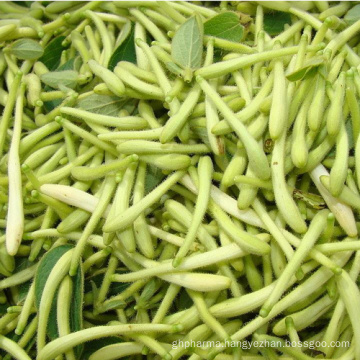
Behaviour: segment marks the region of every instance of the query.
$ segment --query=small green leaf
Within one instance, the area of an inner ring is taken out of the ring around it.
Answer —
[[[319,210],[323,209],[326,207],[326,203],[325,203],[323,198],[319,195],[306,192],[303,191],[298,189],[294,189],[292,194],[294,199],[303,201],[305,204],[312,208]]]
[[[324,64],[324,59],[321,57],[316,57],[318,58],[313,58],[309,61],[304,64],[301,68],[291,73],[286,76],[288,80],[293,82],[296,81],[304,79],[306,76],[310,75],[310,71],[312,73],[313,70],[317,70],[317,68],[323,64]]]
[[[74,70],[78,71],[80,69],[79,62],[80,57],[76,57],[78,58],[73,58],[69,60],[57,68],[57,71],[68,70]],[[49,112],[61,104],[62,100],[60,99],[56,99],[56,100],[45,102],[44,105],[46,111]],[[51,87],[47,86],[45,86],[44,90],[47,91],[51,91],[52,89]]]
[[[196,69],[200,67],[202,62],[203,44],[203,25],[200,18],[197,16],[193,16],[181,25],[176,32],[172,41],[171,52],[172,57],[175,63],[176,63],[185,69]]]
[[[344,17],[345,22],[350,26],[351,25],[360,19],[360,4],[358,4],[350,9],[346,14]]]
[[[113,116],[117,116],[118,112],[123,108],[128,99],[105,95],[92,94],[83,99],[78,103],[77,107],[91,112],[100,114]]]
[[[147,168],[147,172],[145,180],[145,194],[147,194],[153,190],[156,186],[160,184],[164,177],[164,175],[160,169],[154,166],[150,165]]]
[[[44,50],[40,44],[34,40],[28,39],[19,39],[12,44],[10,48],[10,53],[19,59],[26,60],[32,60],[40,58],[43,54]]]
[[[56,70],[60,63],[61,54],[64,49],[67,49],[62,44],[66,37],[64,36],[59,36],[50,42],[45,48],[43,56],[38,60],[42,62],[43,62],[50,71]]]
[[[78,56],[73,58],[68,60],[68,61],[61,65],[55,70],[59,71],[68,70],[73,70],[79,72],[80,69],[82,64],[82,60],[80,56]]]
[[[287,24],[291,24],[291,18],[289,13],[274,11],[276,12],[270,12],[264,15],[264,30],[271,36],[280,34],[284,29],[284,25]]]
[[[128,32],[124,31],[124,38],[114,52],[111,57],[109,61],[108,67],[112,72],[116,66],[118,62],[123,61],[127,61],[136,64],[136,55],[135,46],[134,31],[134,27],[131,23]]]
[[[74,65],[75,61],[76,58],[73,58],[69,60],[63,64],[57,67],[59,68],[55,69],[57,71],[72,70],[76,70]]]
[[[78,74],[76,71],[72,70],[64,70],[62,71],[56,71],[50,72],[43,74],[40,78],[43,83],[55,89],[60,89],[60,90],[65,87],[66,88],[73,89],[76,87],[77,83]]]
[[[207,35],[216,37],[235,42],[240,42],[243,36],[244,27],[240,24],[239,17],[235,13],[231,12],[225,12],[215,16],[204,23],[204,34]]]

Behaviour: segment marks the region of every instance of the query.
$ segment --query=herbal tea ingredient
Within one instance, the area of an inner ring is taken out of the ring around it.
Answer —
[[[2,359],[38,360],[183,359],[251,360],[264,359],[360,359],[359,293],[360,245],[358,238],[360,199],[360,5],[355,2],[304,1],[300,2],[184,2],[151,1],[87,2],[4,2],[0,2],[0,107],[0,346]]]

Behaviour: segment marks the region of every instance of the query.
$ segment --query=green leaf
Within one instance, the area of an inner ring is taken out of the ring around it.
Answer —
[[[78,71],[80,69],[79,62],[80,57],[76,57],[78,58],[73,58],[69,60],[57,68],[57,71],[68,70],[74,70]],[[52,101],[44,102],[44,107],[47,112],[49,112],[61,104],[62,100],[63,99],[57,99]],[[45,86],[44,90],[47,91],[51,91],[52,89],[51,87],[47,86]]]
[[[10,48],[10,53],[19,59],[26,60],[32,60],[40,58],[43,54],[44,53],[44,49],[42,47],[37,41],[29,39],[19,39],[12,44]]]
[[[18,293],[17,302],[20,303],[25,300],[25,299],[27,295],[31,285],[31,281],[30,281],[23,283],[19,285],[18,289]]]
[[[78,75],[77,71],[71,70],[64,70],[62,71],[54,71],[43,74],[40,78],[43,83],[55,89],[60,89],[60,90],[65,87],[68,88],[72,89],[76,88]]]
[[[15,332],[15,330],[12,330],[12,331],[6,334],[6,338],[7,338],[17,343],[21,337],[21,335],[17,335]],[[0,350],[0,355],[2,359],[8,354],[5,350],[1,349]],[[29,322],[33,319],[29,320]],[[33,318],[33,316],[30,317]],[[11,359],[13,359],[12,357]]]
[[[35,277],[35,306],[39,309],[41,299],[46,283],[51,272],[59,259],[68,251],[74,247],[71,245],[62,245],[51,250],[44,255],[40,261]],[[82,318],[83,320],[82,312],[84,279],[81,265],[79,266],[76,275],[72,278],[73,284],[73,290],[70,309],[70,328],[72,332],[78,331],[82,329]],[[57,294],[55,294],[49,316],[47,331],[48,335],[52,340],[58,338],[57,319],[57,314],[56,310],[57,302]],[[74,349],[79,359],[82,349],[81,345]]]
[[[112,282],[109,288],[108,292],[108,296],[117,295],[124,291],[131,283],[122,283]],[[100,287],[103,282],[104,278],[104,273],[100,273],[90,277],[87,277],[87,280],[91,280],[94,284],[96,287]],[[90,281],[86,281],[84,285],[84,289],[85,293],[92,291],[92,287]],[[122,274],[126,272],[122,271],[116,270],[115,274]]]
[[[64,36],[59,36],[50,42],[45,48],[43,56],[38,60],[42,62],[43,62],[50,71],[56,70],[60,63],[60,61],[61,55],[63,50],[67,48],[62,45],[62,44],[66,37]]]
[[[176,302],[176,307],[178,310],[176,311],[180,311],[185,310],[189,308],[193,305],[193,301],[185,290],[182,290],[175,300]]]
[[[59,259],[68,251],[74,247],[71,245],[62,245],[51,250],[46,253],[41,259],[37,268],[35,276],[35,304],[39,309],[42,294],[47,280],[53,268],[56,264]]]
[[[8,304],[6,303],[4,304],[0,304],[0,316],[2,316],[7,313]]]
[[[91,354],[105,346],[111,345],[124,342],[123,341],[120,337],[111,336],[113,337],[109,337],[100,339],[93,340],[85,343],[84,347],[84,351],[82,355],[82,360],[88,360],[91,355]],[[128,357],[123,357],[120,359],[124,360],[128,360],[130,358]]]
[[[35,306],[39,309],[41,299],[46,282],[53,268],[59,259],[68,251],[73,247],[70,245],[64,245],[53,249],[46,253],[41,259],[35,275]],[[56,295],[52,304],[50,313],[47,331],[48,335],[52,340],[58,337],[57,325],[56,318]]]
[[[345,125],[345,128],[348,136],[349,148],[351,151],[354,147],[354,143],[353,130],[352,121],[347,121]]]
[[[225,52],[224,50],[219,48],[215,48],[214,50],[214,54],[213,61],[214,63],[219,62],[221,61],[223,57]]]
[[[117,116],[119,111],[120,111],[128,100],[127,98],[121,98],[114,96],[93,94],[79,101],[77,107],[87,111],[100,114],[113,116]]]
[[[172,41],[171,51],[171,55],[175,63],[176,63],[185,69],[196,69],[200,67],[202,63],[203,43],[203,24],[198,16],[193,16],[181,25],[176,32]]]
[[[291,18],[289,13],[274,11],[276,12],[270,12],[264,15],[264,30],[271,36],[280,34],[284,29],[284,25],[287,24],[291,24]]]
[[[127,61],[136,64],[135,38],[134,37],[134,27],[131,23],[128,31],[124,31],[124,37],[123,39],[112,55],[109,61],[108,67],[112,72],[119,61]],[[127,25],[123,26],[126,27]]]
[[[235,42],[240,42],[243,36],[244,27],[240,24],[239,17],[235,13],[231,12],[225,12],[215,16],[204,23],[204,34],[207,35],[216,37],[224,39]]]
[[[61,65],[55,70],[59,71],[68,70],[73,70],[79,72],[80,69],[82,64],[82,60],[80,56],[78,56],[73,58],[68,60],[68,61]]]
[[[147,194],[153,190],[156,186],[160,184],[164,177],[164,175],[160,169],[154,166],[150,165],[147,168],[147,172],[145,180],[145,194]]]
[[[22,1],[17,3],[19,4],[17,5],[25,7],[30,7],[33,2],[34,1]]]
[[[193,127],[192,130],[201,140],[203,143],[210,147],[210,144],[207,131],[206,128],[198,127]]]
[[[72,332],[78,331],[83,328],[83,312],[82,314],[83,309],[84,291],[84,276],[82,266],[78,266],[76,275],[72,279],[73,284],[72,301],[70,309],[70,328]],[[79,359],[81,354],[83,350],[83,345],[80,345],[74,348],[75,357]]]
[[[345,22],[350,26],[351,25],[360,19],[360,4],[358,4],[350,9],[346,14],[344,17]]]
[[[317,68],[323,64],[324,64],[324,59],[321,57],[316,57],[307,62],[299,69],[291,73],[286,76],[288,80],[292,82],[304,79],[307,76],[311,73],[311,75],[313,70],[317,70]]]

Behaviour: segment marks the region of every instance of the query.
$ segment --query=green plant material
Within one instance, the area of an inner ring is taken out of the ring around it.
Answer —
[[[37,59],[43,56],[44,52],[43,48],[39,43],[34,40],[28,39],[19,39],[13,43],[9,49],[10,53],[19,59],[26,60],[32,60]]]
[[[0,142],[0,355],[2,359],[40,360],[181,359],[316,359],[358,359],[360,352],[359,316],[360,232],[360,141],[358,137],[360,106],[359,6],[357,2],[231,2],[84,1],[17,2],[0,1]],[[271,341],[263,346],[248,345],[254,340]],[[196,341],[209,341],[206,347],[198,347]]]
[[[93,94],[79,101],[77,107],[84,110],[95,113],[100,114],[111,116],[116,116],[123,108],[130,100],[125,98],[120,98],[113,96]]]
[[[204,31],[202,22],[197,15],[195,15],[185,22],[179,28],[176,32],[171,45],[171,55],[175,63],[176,63],[185,69],[196,69],[200,67],[202,62],[203,44],[203,33]]]
[[[147,194],[153,190],[157,185],[159,185],[164,178],[164,175],[160,169],[155,167],[151,165],[147,166],[147,170],[144,187],[145,191],[145,194]]]
[[[41,81],[45,84],[53,88],[54,89],[59,89],[61,90],[69,88],[69,89],[73,89],[76,87],[77,83],[78,74],[76,71],[72,70],[64,70],[62,71],[58,71],[50,72],[46,73],[41,76]]]
[[[344,19],[344,20],[347,24],[349,26],[353,24],[360,19],[360,5],[356,5],[353,7],[345,14]]]
[[[225,12],[215,16],[209,20],[204,23],[204,35],[212,36],[235,42],[239,42],[242,40],[244,29],[240,22],[239,17],[235,13],[231,12]]]
[[[134,27],[132,24],[129,30],[129,32],[120,44],[115,50],[112,55],[109,61],[108,68],[113,71],[119,61],[127,61],[136,64],[135,38],[134,35]]]
[[[85,343],[84,350],[82,354],[83,359],[88,360],[93,353],[98,350],[106,346],[122,343],[124,341],[118,337],[113,336],[115,337],[110,337],[102,339],[99,339],[91,341]],[[124,357],[123,360],[127,360],[130,358],[128,357]]]
[[[67,71],[78,71],[80,66],[79,67],[78,60],[80,58],[73,58],[58,67],[58,68],[54,70],[58,72]],[[48,101],[44,102],[44,106],[47,112],[49,112],[60,105],[62,103],[62,99],[58,99],[56,100]],[[50,91],[53,89],[49,86],[47,84],[44,88],[44,91]]]
[[[289,13],[287,13],[279,11],[271,11],[267,13],[266,13],[264,17],[264,29],[268,34],[272,36],[280,34],[284,29],[285,24],[291,24],[291,18]]]
[[[71,245],[62,245],[46,253],[39,263],[35,277],[35,303],[38,308],[40,306],[40,302],[47,279],[51,271],[60,257],[74,247]],[[70,312],[70,327],[71,331],[77,331],[82,329],[83,315],[82,316],[83,298],[83,281],[84,281],[81,267],[79,267],[77,272],[73,279],[73,291]],[[47,334],[52,339],[56,339],[58,335],[56,315],[57,297],[55,297],[52,304],[47,329]],[[76,350],[79,357],[81,350],[80,348]]]
[[[44,50],[44,54],[39,58],[39,61],[43,63],[50,71],[53,71],[59,67],[62,52],[67,48],[63,45],[63,41],[67,38],[64,36],[59,36],[51,41],[45,48]]]
[[[291,73],[286,76],[288,80],[293,82],[295,81],[302,80],[308,77],[314,76],[318,70],[324,63],[324,59],[321,57],[314,57],[304,64],[302,67]]]

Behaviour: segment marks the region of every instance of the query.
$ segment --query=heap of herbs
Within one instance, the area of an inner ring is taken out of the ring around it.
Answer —
[[[2,359],[36,360],[185,359],[250,360],[267,359],[360,359],[360,243],[358,239],[360,200],[360,6],[355,2],[304,1],[300,2],[158,2],[152,1],[26,2],[0,2],[0,254],[0,346]],[[252,347],[240,346],[246,340]]]

